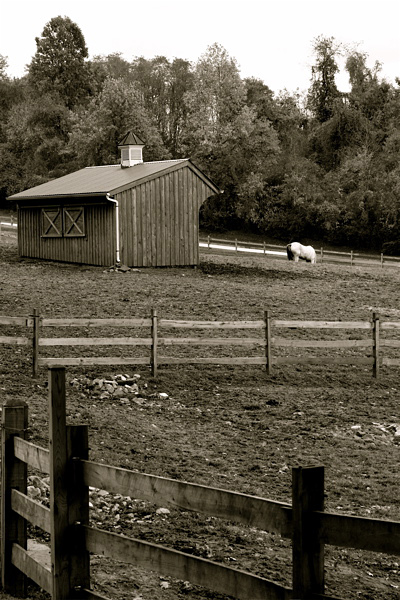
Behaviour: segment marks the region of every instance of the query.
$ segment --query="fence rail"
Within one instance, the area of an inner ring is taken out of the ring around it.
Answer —
[[[216,592],[231,595],[237,598],[252,600],[287,600],[293,597],[290,590],[270,580],[219,564],[206,559],[196,557],[168,548],[95,528],[84,526],[86,548],[91,552],[139,566],[177,579],[188,580],[194,584],[209,588]]]
[[[292,505],[226,490],[141,473],[88,461],[88,426],[66,426],[65,369],[59,367],[49,369],[50,451],[24,440],[28,424],[27,404],[16,401],[4,403],[2,414],[2,584],[5,591],[14,595],[24,595],[27,576],[52,595],[53,600],[105,598],[90,589],[89,552],[100,554],[199,585],[245,600],[334,599],[324,593],[324,544],[400,555],[400,522],[388,521],[324,512],[324,467],[294,468],[292,472]],[[97,487],[117,494],[135,497],[156,504],[168,505],[225,519],[278,534],[292,540],[292,589],[262,577],[152,543],[105,531],[89,525],[89,505],[88,486]],[[27,552],[27,521],[51,534],[51,568],[41,563]],[[50,509],[27,496],[27,465],[50,474]]]
[[[35,309],[29,317],[14,317],[0,316],[0,326],[29,330],[27,335],[0,335],[0,344],[32,346],[32,374],[36,378],[40,367],[59,366],[136,365],[148,365],[155,377],[160,365],[262,365],[270,375],[274,365],[294,364],[359,365],[371,366],[374,377],[378,377],[381,366],[391,367],[400,365],[400,358],[394,355],[400,344],[400,321],[381,321],[378,314],[373,313],[370,319],[365,321],[295,320],[272,319],[270,311],[263,311],[264,319],[248,320],[193,321],[159,318],[154,308],[150,318],[89,319],[85,318],[45,318]],[[113,336],[47,336],[45,332],[59,328],[138,329],[139,335]],[[143,348],[146,352],[139,351],[134,357],[125,354],[118,356],[65,356],[65,348],[110,348],[115,346],[125,348]],[[46,351],[62,348],[62,356],[47,356]],[[205,334],[185,336],[183,330],[204,332]],[[315,333],[311,339],[305,339],[302,334],[308,331]],[[178,348],[178,356],[174,351],[168,356],[167,348]],[[211,351],[218,348],[224,351],[217,355]],[[392,329],[394,337],[385,337]],[[324,330],[330,330],[329,340]],[[342,331],[349,332],[345,340]],[[204,348],[211,350],[204,356]],[[302,337],[295,336],[297,330]],[[251,349],[247,356],[242,355]],[[319,351],[317,356],[313,350]]]

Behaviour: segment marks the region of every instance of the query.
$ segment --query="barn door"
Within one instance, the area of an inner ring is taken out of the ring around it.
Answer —
[[[69,237],[80,237],[85,236],[84,217],[84,211],[83,207],[77,207],[72,208],[68,207],[69,208],[64,208],[64,236]]]
[[[62,213],[60,208],[47,208],[42,210],[42,237],[62,237]]]

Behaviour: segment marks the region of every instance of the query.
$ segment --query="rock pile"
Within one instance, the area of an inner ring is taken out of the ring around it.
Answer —
[[[147,382],[141,382],[141,376],[137,374],[131,376],[127,374],[118,374],[109,379],[103,379],[99,378],[91,379],[85,376],[77,377],[71,380],[70,384],[84,396],[88,396],[102,400],[112,399],[113,400],[117,399],[123,403],[129,403],[133,401],[139,404],[143,403],[146,398],[166,400],[170,397],[164,392],[150,392]]]
[[[110,530],[119,530],[121,526],[133,524],[141,525],[150,523],[155,520],[163,519],[167,518],[171,511],[167,508],[161,507],[158,508],[146,502],[126,496],[109,493],[108,491],[90,487],[89,490],[90,523],[95,526],[102,526]],[[30,476],[28,479],[28,485],[27,492],[29,497],[41,503],[45,506],[49,507],[50,503],[50,477],[41,478],[37,476]]]
[[[94,488],[89,488],[90,525],[101,527],[121,533],[126,529],[127,533],[133,524],[144,526],[162,521],[169,518],[170,512],[168,508],[159,507],[135,498],[110,493],[105,490]],[[69,381],[74,391],[83,397],[97,402],[102,401],[118,402],[127,405],[134,403],[141,405],[146,404],[160,403],[170,398],[167,393],[158,391],[142,379],[139,374],[117,374],[107,378],[92,378],[86,375],[75,377]],[[50,507],[50,478],[31,475],[28,479],[27,495],[45,506]]]
[[[371,426],[363,426],[360,424],[356,424],[350,427],[357,438],[370,442],[377,442],[389,444],[394,443],[399,446],[400,442],[400,424],[394,422],[388,425],[375,422],[373,422]]]
[[[48,507],[50,503],[50,477],[41,478],[37,476],[29,476],[28,478],[27,495],[31,498],[43,504]]]
[[[131,268],[126,265],[122,264],[119,265],[117,264],[108,268],[103,271],[104,273],[111,272],[125,273],[132,272],[140,272],[140,269],[136,268]]]

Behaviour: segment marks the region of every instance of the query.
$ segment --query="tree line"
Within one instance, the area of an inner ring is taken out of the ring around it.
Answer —
[[[400,171],[400,78],[394,86],[383,79],[378,61],[373,68],[367,66],[368,55],[356,49],[345,49],[332,38],[318,37],[313,42],[314,62],[310,74],[310,86],[306,93],[273,92],[262,80],[251,77],[242,79],[236,60],[219,44],[214,44],[194,63],[178,58],[171,61],[161,55],[148,60],[139,56],[128,62],[118,53],[95,57],[90,60],[83,33],[70,18],[60,16],[50,20],[36,39],[36,51],[23,78],[10,78],[7,74],[7,57],[0,56],[0,203],[4,207],[7,196],[84,167],[118,162],[118,142],[130,128],[145,142],[144,161],[189,157],[225,192],[211,198],[201,209],[201,225],[210,231],[244,228],[279,239],[317,240],[400,252]],[[344,55],[351,91],[344,93],[337,88],[338,61]]]

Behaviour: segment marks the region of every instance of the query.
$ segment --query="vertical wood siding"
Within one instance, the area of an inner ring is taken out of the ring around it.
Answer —
[[[199,264],[199,210],[202,204],[214,191],[190,167],[184,166],[152,178],[113,196],[119,202],[120,218],[120,248],[121,262],[131,267],[162,266],[191,266]],[[28,206],[19,208],[19,233],[18,240],[20,256],[102,266],[110,266],[116,263],[116,254],[115,207],[113,203],[86,203],[85,208],[85,237],[41,238],[41,207]]]
[[[18,235],[19,256],[83,264],[106,266],[114,264],[116,259],[116,244],[114,204],[102,205],[85,205],[85,237],[41,238],[41,207],[35,207],[20,208],[19,212]]]
[[[202,203],[215,192],[208,186],[187,166],[154,178],[135,187],[115,195],[120,205],[121,240],[121,261],[131,267],[160,266],[186,266],[197,265],[199,261],[199,210]]]

